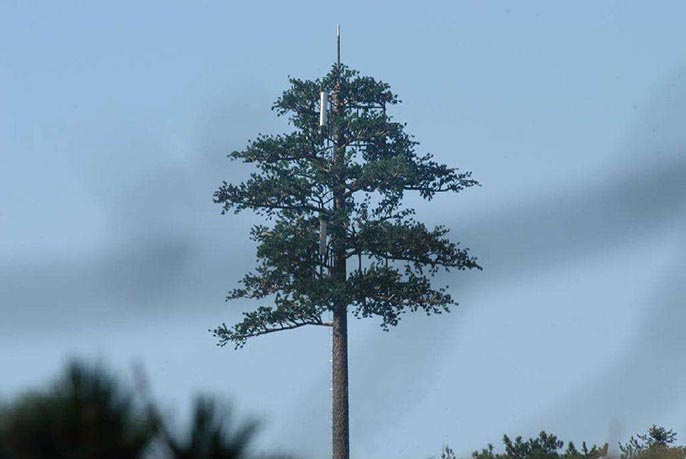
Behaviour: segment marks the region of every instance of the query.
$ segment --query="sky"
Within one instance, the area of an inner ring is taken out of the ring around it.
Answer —
[[[507,434],[534,435],[545,428],[565,440],[617,443],[657,422],[686,436],[685,408],[686,241],[683,230],[686,219],[686,61],[683,2],[344,2],[225,2],[214,0],[51,2],[0,0],[0,369],[0,396],[9,397],[48,380],[73,356],[102,360],[126,378],[134,361],[145,365],[156,398],[182,424],[193,393],[212,393],[230,400],[240,416],[264,420],[258,446],[266,451],[285,450],[307,458],[325,457],[330,451],[329,330],[305,329],[259,337],[240,350],[216,347],[208,328],[236,321],[250,303],[224,303],[225,295],[256,262],[248,228],[261,220],[248,214],[223,216],[211,196],[222,180],[237,181],[249,170],[225,158],[260,133],[280,133],[289,127],[269,109],[292,77],[320,78],[335,60],[335,25],[341,24],[343,63],[390,84],[403,102],[391,112],[437,160],[473,173],[483,186],[427,202],[407,197],[425,223],[448,225],[452,236],[478,257],[484,271],[440,274],[436,284],[447,285],[460,304],[451,314],[434,317],[408,315],[388,334],[373,320],[350,322],[351,457],[411,459],[437,455],[445,442],[464,457]]]

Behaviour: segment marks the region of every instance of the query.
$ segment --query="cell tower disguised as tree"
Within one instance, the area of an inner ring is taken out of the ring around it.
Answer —
[[[447,239],[448,230],[441,226],[431,229],[413,219],[414,211],[401,204],[406,192],[416,192],[427,201],[442,192],[457,192],[478,184],[469,174],[433,161],[431,156],[416,153],[417,142],[386,111],[399,100],[386,83],[364,76],[340,63],[340,58],[324,78],[311,81],[290,78],[290,86],[272,106],[280,116],[288,115],[294,131],[280,135],[260,135],[243,150],[231,153],[228,157],[255,165],[256,170],[247,181],[236,185],[225,183],[215,192],[215,202],[223,205],[223,212],[250,209],[266,217],[268,224],[255,226],[250,233],[257,246],[258,265],[253,273],[247,274],[227,299],[249,298],[270,302],[246,314],[241,322],[229,327],[223,324],[212,331],[220,344],[241,347],[252,337],[309,325],[332,327],[333,419],[333,459],[349,459],[349,440],[347,319],[350,312],[357,318],[378,317],[384,330],[397,324],[402,314],[408,311],[438,314],[456,304],[445,288],[433,288],[429,279],[440,269],[481,269],[466,249]]]

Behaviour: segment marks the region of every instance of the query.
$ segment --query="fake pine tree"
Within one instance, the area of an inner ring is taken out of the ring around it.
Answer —
[[[403,313],[421,311],[430,314],[446,313],[455,302],[445,288],[432,287],[430,279],[439,270],[480,268],[466,250],[448,239],[446,227],[429,228],[413,218],[414,211],[402,205],[403,196],[410,191],[430,201],[437,193],[456,192],[478,184],[469,174],[433,161],[432,155],[416,153],[417,144],[386,111],[399,101],[388,85],[336,63],[323,79],[311,81],[290,78],[290,86],[272,106],[279,116],[288,115],[293,131],[283,135],[260,135],[242,150],[231,153],[230,158],[252,164],[256,168],[248,180],[239,184],[224,183],[215,193],[215,202],[223,206],[222,213],[250,209],[265,217],[268,224],[255,226],[250,233],[257,246],[258,266],[229,294],[228,299],[249,298],[267,303],[245,314],[242,321],[230,327],[224,324],[213,330],[219,345],[243,346],[249,338],[310,325],[332,327],[333,417],[333,459],[349,459],[347,315],[359,318],[376,317],[384,331],[397,324]],[[324,118],[319,113],[331,106]]]

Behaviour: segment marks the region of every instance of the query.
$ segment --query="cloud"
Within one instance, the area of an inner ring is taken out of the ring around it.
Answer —
[[[41,335],[84,327],[103,322],[116,323],[132,321],[141,313],[154,314],[183,310],[205,304],[222,306],[225,294],[254,255],[250,247],[244,243],[252,218],[232,219],[221,217],[220,207],[212,202],[212,194],[224,179],[240,176],[245,170],[225,157],[232,148],[239,148],[263,115],[247,108],[256,105],[240,98],[233,100],[219,100],[199,112],[197,123],[180,132],[174,125],[149,124],[152,113],[103,113],[98,117],[71,126],[64,161],[72,164],[74,176],[98,206],[104,219],[100,245],[81,255],[73,255],[64,250],[59,254],[28,257],[15,253],[0,260],[0,301],[3,305],[3,319],[0,324],[0,335],[5,337]]]

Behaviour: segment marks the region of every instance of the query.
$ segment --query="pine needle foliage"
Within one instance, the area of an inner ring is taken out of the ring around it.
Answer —
[[[229,293],[227,299],[255,299],[264,304],[244,314],[242,321],[230,327],[223,323],[212,331],[221,347],[229,343],[241,348],[251,337],[308,325],[329,326],[325,313],[344,303],[356,318],[377,317],[384,331],[398,324],[403,312],[421,311],[431,315],[446,312],[456,303],[445,287],[433,288],[430,278],[441,269],[450,270],[481,269],[467,249],[448,239],[448,229],[442,226],[431,228],[414,219],[415,211],[403,205],[403,198],[410,191],[429,201],[439,193],[458,192],[478,184],[469,173],[435,162],[431,154],[419,154],[417,141],[405,131],[405,124],[395,121],[387,111],[400,101],[387,83],[360,74],[344,65],[336,64],[324,78],[313,80],[290,79],[290,86],[271,107],[280,116],[287,116],[293,129],[288,133],[276,135],[259,135],[244,148],[229,155],[231,159],[253,165],[254,171],[246,181],[236,184],[223,183],[214,194],[214,201],[223,207],[222,213],[251,210],[266,218],[266,224],[255,225],[250,234],[257,247],[258,266],[243,278],[239,287]],[[319,99],[321,90],[334,94],[331,120],[323,129],[319,125]],[[334,255],[341,261],[343,254],[349,269],[341,275],[331,275]],[[321,256],[319,248],[323,220],[328,229],[325,255]]]

